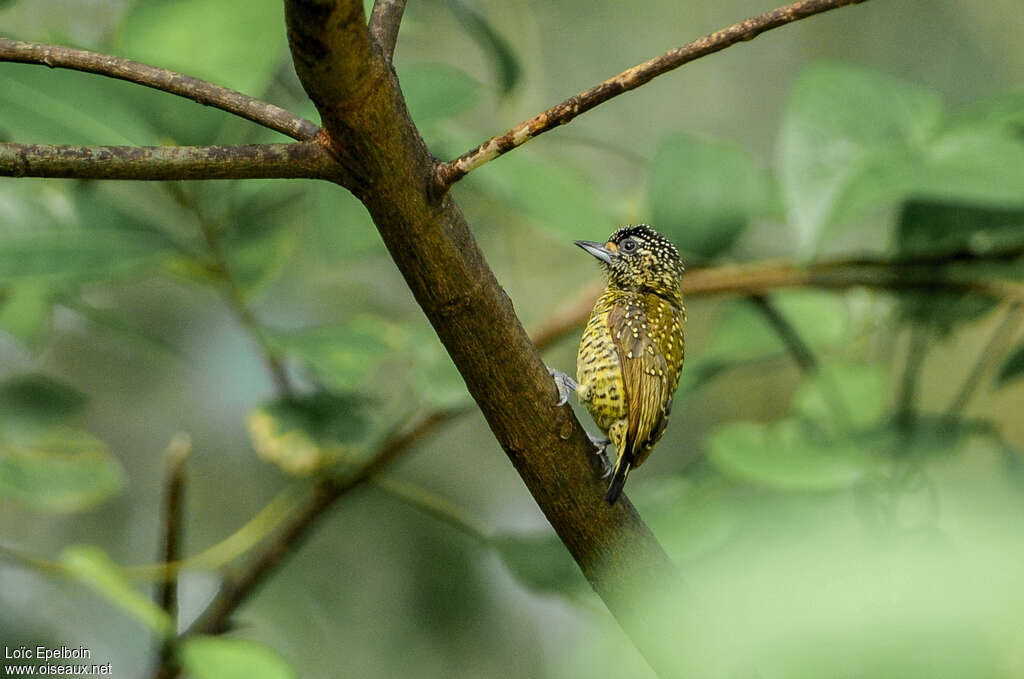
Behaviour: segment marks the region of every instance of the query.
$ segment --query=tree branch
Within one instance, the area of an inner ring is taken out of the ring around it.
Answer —
[[[631,68],[536,115],[452,161],[440,164],[437,170],[437,182],[439,190],[444,190],[473,170],[537,136],[556,127],[566,124],[578,116],[619,95],[645,84],[654,78],[690,62],[744,41],[749,41],[764,32],[813,15],[848,5],[861,3],[867,0],[801,0],[720,30]]]
[[[45,65],[51,68],[63,68],[91,73],[131,82],[190,99],[200,104],[217,108],[241,117],[300,141],[312,140],[320,130],[317,125],[277,106],[211,83],[170,71],[150,66],[126,59],[79,49],[0,38],[0,61]]]
[[[227,578],[221,590],[204,612],[190,627],[189,633],[216,633],[224,630],[230,617],[297,548],[336,501],[383,471],[400,456],[439,427],[461,414],[463,409],[430,412],[410,427],[392,436],[376,451],[367,464],[344,480],[326,479],[318,484],[304,503],[279,531],[241,571]],[[719,294],[742,294],[752,288],[764,292],[781,287],[800,286],[798,274],[815,278],[814,265],[808,271],[798,266],[772,261],[737,266],[715,267],[691,271],[686,280],[686,294],[690,298]],[[915,290],[925,284],[941,287],[943,283],[934,272],[931,281],[896,276],[894,271],[898,266],[907,267],[911,263],[886,260],[848,259],[821,263],[817,268],[840,277],[825,287],[841,287],[838,282],[851,286],[880,284],[898,278]],[[545,349],[582,324],[587,318],[600,287],[584,290],[576,303],[556,314],[533,335],[537,349]],[[917,267],[929,261],[949,263],[949,257],[917,261]],[[883,269],[891,270],[887,277],[880,277],[877,272]],[[1001,290],[997,285],[987,289],[993,293]]]
[[[337,172],[333,158],[318,142],[311,141],[298,143],[227,146],[162,146],[158,147],[45,145],[0,143],[0,176],[94,179],[146,180],[184,180],[262,178],[325,178]]]
[[[959,254],[902,260],[896,259],[846,258],[820,261],[805,265],[778,260],[769,260],[688,270],[683,282],[684,294],[687,299],[718,295],[757,295],[784,288],[811,287],[826,289],[840,289],[859,287],[896,291],[916,290],[970,293],[1013,302],[1024,301],[1024,284],[1007,281],[958,280],[950,277],[941,267],[957,262],[990,261],[1024,256],[1024,250],[1013,249],[983,257]],[[594,282],[561,308],[534,333],[535,342],[547,344],[552,343],[579,327],[588,317],[595,301],[603,288],[603,282]]]
[[[182,523],[181,519],[183,503],[184,464],[191,451],[192,445],[190,437],[185,434],[177,434],[172,439],[166,449],[167,473],[162,510],[162,540],[160,562],[171,563],[179,560]],[[175,620],[177,616],[177,577],[168,577],[161,584],[156,602]]]
[[[674,588],[676,569],[639,515],[625,497],[611,507],[603,499],[604,484],[591,471],[592,444],[569,407],[555,407],[556,389],[541,358],[515,314],[510,301],[483,257],[462,213],[449,194],[436,192],[435,162],[409,116],[396,76],[379,50],[373,48],[360,0],[285,0],[285,11],[290,45],[297,74],[320,113],[329,143],[350,176],[345,184],[364,203],[401,273],[452,359],[495,436],[568,551],[615,616],[649,658],[660,654],[657,639],[661,634],[633,616],[644,607],[637,597],[638,584],[664,591]],[[654,665],[669,668],[672,662],[663,655]]]
[[[980,384],[983,377],[1004,355],[1007,344],[1011,341],[1016,330],[1024,319],[1024,302],[1018,300],[1009,305],[1003,318],[993,331],[964,382],[947,408],[946,415],[953,418],[963,412]]]
[[[173,437],[167,448],[165,456],[167,460],[167,475],[162,508],[162,541],[160,559],[161,563],[174,563],[179,559],[182,528],[182,516],[184,488],[184,464],[191,451],[192,443],[188,434],[178,434]],[[176,572],[158,584],[157,603],[169,616],[176,632],[178,624],[178,579]],[[172,637],[165,640],[160,651],[159,665],[155,677],[171,677],[175,670],[174,652],[175,645]]]
[[[212,262],[213,272],[220,283],[227,302],[243,330],[247,332],[258,349],[279,397],[291,396],[294,391],[284,363],[271,345],[266,330],[250,306],[243,290],[235,276],[226,253],[221,242],[219,225],[211,221],[197,203],[179,185],[170,184],[166,186],[174,199],[180,205],[193,213],[197,221]]]
[[[230,617],[258,588],[295,549],[304,537],[338,500],[378,475],[413,446],[445,424],[468,411],[459,408],[429,412],[413,425],[387,439],[364,466],[343,482],[332,479],[324,480],[315,487],[303,507],[296,511],[274,539],[241,571],[228,578],[217,595],[197,621],[190,626],[189,633],[218,633],[224,630]],[[537,349],[544,349],[557,338],[552,337],[536,339]]]
[[[760,312],[762,316],[769,324],[786,347],[793,359],[804,373],[812,374],[819,370],[818,360],[813,351],[793,325],[769,298],[760,293],[748,296],[748,301]]]
[[[292,553],[309,534],[317,522],[338,499],[359,487],[383,470],[421,439],[458,414],[459,410],[433,412],[427,415],[411,426],[389,438],[362,467],[345,479],[326,478],[316,485],[302,506],[295,511],[273,540],[269,541],[244,569],[226,578],[219,592],[203,613],[189,628],[187,634],[215,634],[224,631],[230,617],[241,604],[249,598],[285,558]]]
[[[223,631],[231,615],[257,590],[260,585],[298,545],[314,526],[338,500],[379,474],[413,446],[445,424],[468,411],[458,408],[429,412],[416,423],[392,436],[375,452],[364,466],[343,482],[332,479],[324,480],[315,487],[303,507],[296,511],[274,539],[241,571],[228,578],[217,595],[197,621],[190,626],[189,633],[217,633]],[[555,337],[537,339],[537,348],[544,349]]]
[[[397,40],[399,29],[406,4],[406,0],[375,0],[369,22],[369,30],[373,39],[388,60],[392,60]]]

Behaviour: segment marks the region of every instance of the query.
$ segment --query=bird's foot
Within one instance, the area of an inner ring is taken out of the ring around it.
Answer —
[[[609,461],[606,454],[606,448],[612,442],[607,437],[595,436],[588,433],[590,440],[595,447],[594,453],[591,459],[591,465],[597,478],[602,479],[607,479],[613,474],[613,467]]]
[[[559,393],[559,400],[556,404],[556,408],[565,405],[568,401],[569,394],[576,391],[578,385],[575,380],[565,373],[549,367],[548,371],[554,380]]]

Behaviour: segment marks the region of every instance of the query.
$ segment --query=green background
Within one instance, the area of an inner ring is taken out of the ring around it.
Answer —
[[[194,440],[187,471],[184,554],[194,554],[230,535],[292,482],[278,465],[257,456],[245,422],[257,408],[281,429],[302,428],[346,462],[357,462],[388,427],[427,410],[466,403],[465,391],[357,201],[337,187],[302,180],[176,184],[0,179],[0,545],[66,564],[82,583],[0,560],[0,644],[86,646],[120,676],[147,676],[157,648],[150,631],[165,623],[129,589],[105,579],[113,567],[156,560],[165,446],[180,431]],[[1022,492],[1024,369],[1019,330],[995,349],[985,343],[1006,316],[1006,305],[967,296],[900,295],[856,288],[837,292],[794,290],[771,299],[818,356],[820,374],[801,374],[766,321],[742,298],[699,298],[688,302],[687,364],[670,427],[655,456],[630,478],[629,494],[684,571],[689,627],[678,632],[680,665],[693,677],[1011,677],[1024,675]],[[831,256],[1018,252],[1024,242],[1024,9],[1019,0],[874,1],[790,25],[670,73],[475,171],[454,189],[481,246],[527,328],[535,328],[599,276],[572,239],[600,240],[624,222],[650,222],[677,241],[689,266],[782,257],[804,262]],[[484,542],[377,486],[347,496],[237,616],[232,636],[264,646],[193,644],[183,655],[196,673],[253,662],[252,676],[354,677],[647,676],[651,672],[579,576],[477,412],[462,416],[414,448],[389,473],[447,504],[493,537]],[[539,111],[628,67],[772,6],[748,0],[642,3],[424,0],[408,7],[394,61],[412,112],[435,156],[451,158]],[[5,36],[92,48],[209,79],[315,118],[288,61],[281,4],[272,0],[16,1],[0,2],[0,30]],[[0,140],[27,143],[114,144],[258,143],[285,139],[223,113],[141,87],[85,74],[5,63],[0,64]],[[202,229],[216,231],[240,288],[300,386],[367,403],[324,425],[280,408],[256,342],[235,319],[210,265]],[[190,621],[216,591],[216,574],[197,569],[181,580],[182,618]],[[1015,258],[947,270],[967,280],[1021,278]],[[992,361],[965,409],[947,410],[978,361]],[[549,364],[572,373],[577,332],[544,353]],[[911,403],[901,402],[908,366],[917,383]]]

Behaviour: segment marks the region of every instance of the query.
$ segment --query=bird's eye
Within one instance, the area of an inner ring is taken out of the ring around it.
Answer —
[[[631,238],[627,238],[620,243],[620,248],[627,253],[635,251],[637,249],[638,245],[637,241]]]

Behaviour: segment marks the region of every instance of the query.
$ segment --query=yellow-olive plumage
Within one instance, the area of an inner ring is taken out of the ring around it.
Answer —
[[[606,497],[609,503],[616,502],[631,468],[641,466],[665,431],[684,359],[684,329],[685,317],[681,288],[683,266],[677,250],[673,244],[645,224],[620,228],[604,243],[577,241],[578,245],[599,259],[608,278],[608,286],[595,305],[582,337],[577,358],[577,394],[597,424],[616,448],[617,458],[611,482]]]

